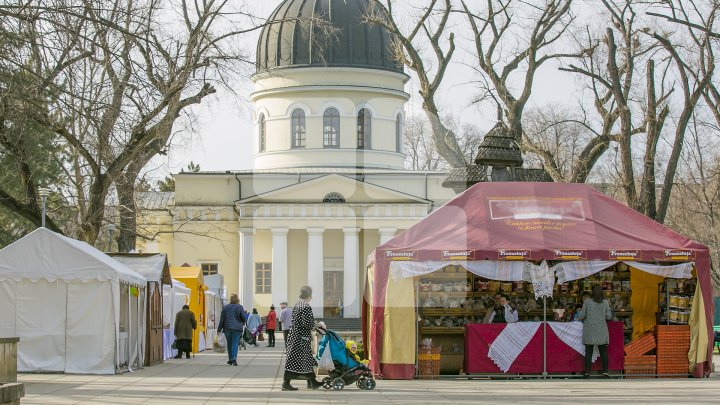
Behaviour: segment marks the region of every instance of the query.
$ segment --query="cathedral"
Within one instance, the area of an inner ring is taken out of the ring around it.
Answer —
[[[391,56],[391,35],[379,26],[366,24],[362,18],[370,4],[369,0],[333,0],[323,1],[285,0],[274,10],[259,37],[256,54],[257,72],[251,77],[255,88],[251,95],[254,132],[239,134],[255,147],[253,170],[174,174],[176,192],[146,209],[142,218],[159,236],[153,241],[138,241],[144,252],[165,251],[173,265],[188,264],[202,268],[204,274],[222,274],[227,293],[238,293],[244,306],[265,313],[271,304],[295,303],[301,285],[310,285],[314,292],[311,304],[316,318],[360,318],[366,258],[377,247],[414,224],[456,195],[453,190],[442,186],[447,173],[404,170],[403,129],[409,77]],[[316,28],[318,17],[335,28],[330,36]]]

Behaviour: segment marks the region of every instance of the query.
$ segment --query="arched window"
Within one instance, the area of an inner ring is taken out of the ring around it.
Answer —
[[[291,142],[293,148],[304,148],[306,145],[306,128],[305,113],[302,109],[298,108],[293,111],[292,116],[291,128],[292,144]]]
[[[357,117],[357,149],[371,149],[371,112],[367,109],[364,108],[359,110]]]
[[[323,202],[324,203],[345,203],[345,199],[343,195],[339,193],[335,192],[331,192],[324,197]]]
[[[402,135],[402,116],[401,114],[397,114],[396,119],[396,128],[395,126],[396,134],[396,152],[401,153],[402,151],[403,136]]]
[[[325,110],[323,118],[323,146],[326,148],[339,148],[340,132],[340,116],[338,110],[332,107]]]
[[[264,152],[266,148],[266,126],[265,115],[261,114],[258,121],[259,131],[259,150],[260,152]]]

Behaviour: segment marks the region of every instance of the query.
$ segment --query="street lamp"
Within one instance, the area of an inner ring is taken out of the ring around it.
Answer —
[[[46,207],[47,197],[48,197],[50,193],[50,189],[42,187],[38,189],[38,194],[41,198],[42,212],[41,223],[41,227],[45,229],[46,215]]]
[[[116,225],[114,224],[109,224],[108,227],[109,236],[108,245],[108,252],[112,252],[112,241],[114,232],[116,228]]]

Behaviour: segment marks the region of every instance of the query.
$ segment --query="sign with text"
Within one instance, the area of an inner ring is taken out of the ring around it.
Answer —
[[[642,255],[641,250],[625,249],[610,249],[608,255],[609,260],[618,260],[635,261],[642,260]]]
[[[554,259],[559,260],[578,260],[587,259],[586,250],[580,249],[554,249]]]
[[[690,260],[695,258],[695,253],[693,250],[673,249],[664,250],[664,260]]]
[[[475,252],[471,250],[442,250],[442,260],[475,260]]]
[[[417,250],[385,250],[385,259],[393,261],[405,261],[418,260],[418,255]]]
[[[498,260],[503,260],[507,261],[516,260],[530,260],[531,256],[531,251],[526,249],[500,249],[496,252],[498,252]]]

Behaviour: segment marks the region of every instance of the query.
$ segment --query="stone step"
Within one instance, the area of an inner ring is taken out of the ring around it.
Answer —
[[[362,331],[362,318],[316,318],[316,321],[323,321],[328,329],[334,331]]]

